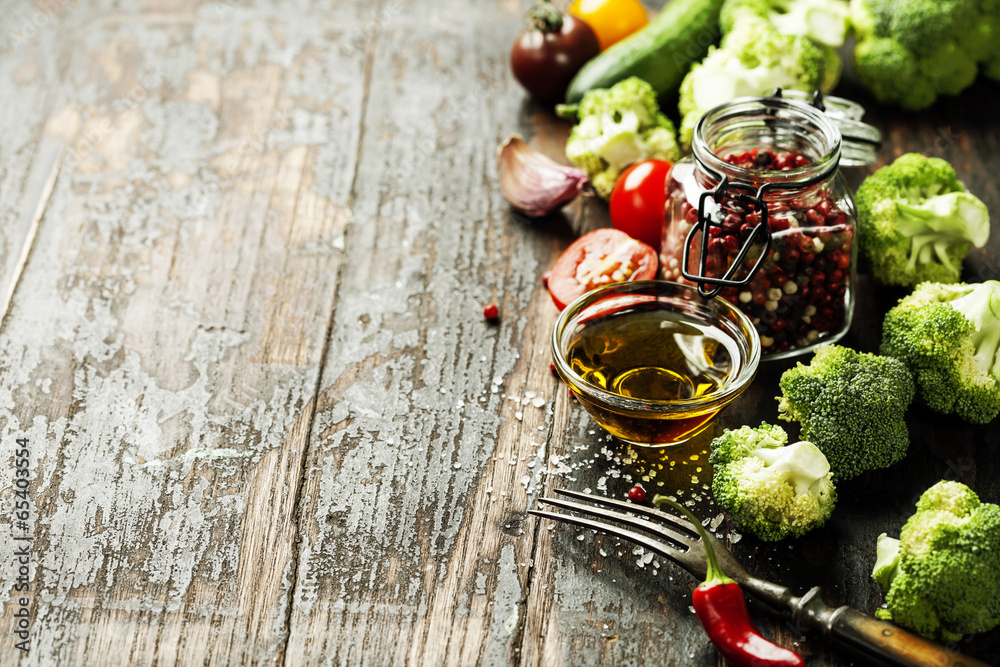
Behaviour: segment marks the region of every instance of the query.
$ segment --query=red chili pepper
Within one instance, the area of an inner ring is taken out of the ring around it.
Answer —
[[[805,663],[802,657],[794,652],[771,642],[760,634],[750,618],[742,591],[737,583],[718,572],[720,578],[714,581],[711,570],[706,581],[694,590],[692,598],[695,611],[707,634],[725,660],[735,667],[760,666],[804,667]]]
[[[724,659],[734,667],[805,667],[805,662],[799,654],[773,643],[760,634],[749,615],[742,591],[737,583],[725,575],[718,564],[713,548],[701,523],[685,508],[665,496],[657,495],[653,501],[655,505],[666,503],[685,514],[698,530],[707,553],[707,576],[705,581],[694,590],[692,600],[695,611],[708,636]]]

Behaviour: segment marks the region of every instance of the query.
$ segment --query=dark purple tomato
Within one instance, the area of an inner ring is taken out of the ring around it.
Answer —
[[[586,23],[570,15],[562,15],[551,3],[543,2],[529,13],[530,27],[521,34],[512,47],[510,57],[512,71],[515,77],[531,96],[542,102],[549,103],[562,102],[572,78],[587,61],[599,54],[600,48],[596,35]]]

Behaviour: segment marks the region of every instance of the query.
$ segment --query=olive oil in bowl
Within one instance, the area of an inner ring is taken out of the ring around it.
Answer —
[[[704,429],[716,414],[743,390],[754,374],[759,356],[759,342],[749,321],[724,301],[704,301],[686,286],[658,281],[613,285],[581,298],[584,303],[571,305],[560,318],[553,339],[557,370],[598,423],[618,438],[634,444],[663,446],[681,443]]]

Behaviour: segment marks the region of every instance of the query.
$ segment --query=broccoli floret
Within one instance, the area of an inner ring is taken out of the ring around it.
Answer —
[[[982,424],[990,422],[1000,413],[1000,282],[993,280],[978,284],[957,284],[923,283],[887,313],[883,326],[882,354],[898,358],[908,366],[914,378],[920,402],[943,414],[955,414],[971,423]]]
[[[773,541],[799,536],[825,523],[833,511],[836,499],[829,463],[821,451],[811,443],[802,441],[787,446],[787,435],[781,427],[762,423],[757,429],[745,426],[732,431],[728,429],[712,442],[710,461],[714,468],[712,489],[716,501],[740,529],[751,532],[762,540]]]
[[[902,528],[898,542],[884,534],[878,538],[876,565],[872,575],[885,593],[888,608],[879,615],[930,639],[956,641],[963,635],[988,631],[1000,624],[1000,506],[981,502],[972,490],[958,482],[942,481],[929,488],[918,501],[915,513]]]
[[[990,233],[989,212],[984,203],[966,190],[950,164],[942,159],[911,153],[902,156],[865,179],[855,197],[859,218],[860,247],[874,277],[884,284],[912,286],[924,281],[955,282],[959,279],[962,261],[972,246],[984,247]]]
[[[833,47],[839,47],[844,43],[848,27],[849,5],[843,0],[729,0],[723,5],[720,15],[720,26],[725,35],[733,30],[743,14],[750,14],[768,22],[779,32],[784,35],[807,37],[818,44]]]
[[[856,32],[855,64],[861,81],[880,102],[897,104],[909,110],[919,110],[931,105],[940,94],[956,95],[974,82],[980,63],[987,64],[1000,55],[996,40],[995,23],[998,13],[995,1],[971,2],[967,0],[851,0],[850,17]]]
[[[575,113],[579,120],[570,133],[566,146],[566,156],[575,166],[586,171],[594,188],[602,198],[609,198],[619,174],[632,163],[649,158],[675,161],[681,156],[672,122],[660,112],[652,86],[637,77],[630,77],[607,89],[597,89],[586,92],[577,109],[563,108],[560,113]]]
[[[904,414],[914,395],[914,384],[906,365],[894,358],[859,352],[836,344],[818,347],[809,365],[799,364],[784,372],[780,379],[779,418],[801,423],[801,437],[816,445],[826,456],[837,481],[850,479],[866,471],[890,466],[903,458],[907,452],[909,441]]]
[[[700,63],[694,65],[681,84],[679,106],[682,115],[681,142],[685,147],[689,146],[695,125],[704,113],[719,105],[739,97],[768,95],[777,87],[810,92],[816,90],[824,80],[823,52],[807,38],[781,34],[765,20],[744,14],[737,25],[723,39],[718,48],[710,48],[708,56]]]

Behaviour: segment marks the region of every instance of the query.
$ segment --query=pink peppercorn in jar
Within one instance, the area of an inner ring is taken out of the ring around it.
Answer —
[[[693,155],[675,164],[667,180],[667,201],[661,249],[661,272],[664,279],[698,286],[701,297],[721,296],[748,314],[758,331],[765,358],[774,359],[801,354],[822,343],[835,342],[848,331],[853,314],[856,249],[856,211],[850,193],[838,166],[874,163],[879,131],[861,122],[859,105],[838,98],[818,99],[790,91],[767,98],[742,98],[709,111],[696,126],[692,144]]]

